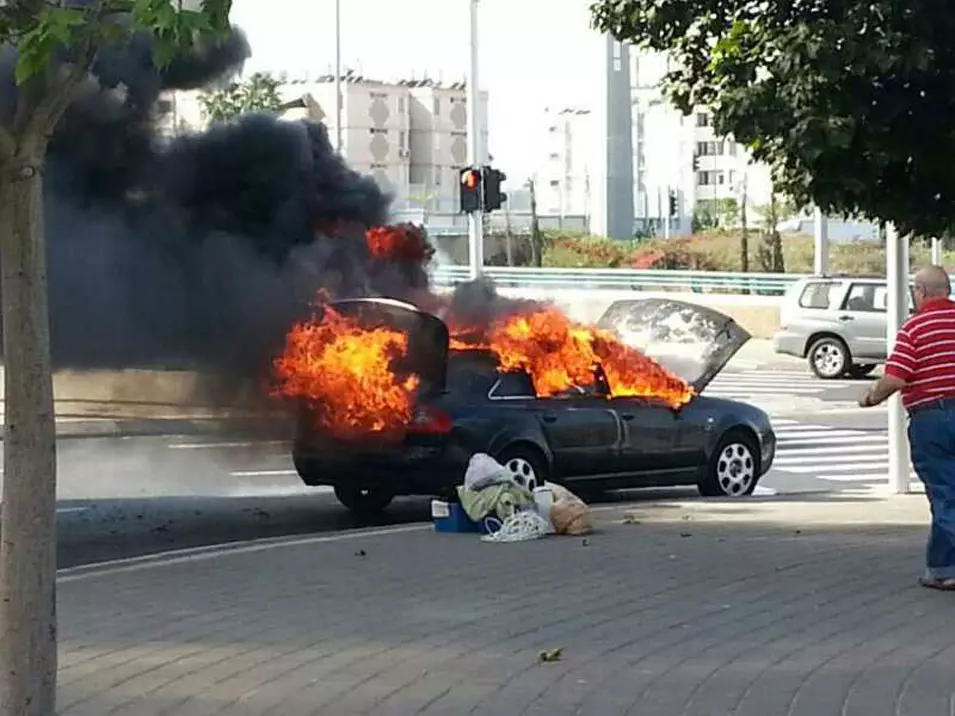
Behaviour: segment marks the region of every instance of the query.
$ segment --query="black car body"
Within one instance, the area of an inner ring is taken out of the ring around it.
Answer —
[[[336,303],[336,310],[398,325],[412,337],[408,344],[421,352],[408,358],[423,380],[415,415],[403,444],[348,446],[323,438],[306,412],[302,414],[293,453],[296,468],[305,484],[333,486],[340,501],[354,510],[382,510],[395,495],[443,495],[462,483],[468,461],[475,452],[489,453],[526,482],[555,481],[582,491],[658,486],[697,485],[704,495],[748,496],[774,460],[776,440],[767,414],[752,405],[699,394],[749,337],[731,318],[708,308],[666,299],[648,299],[615,303],[599,323],[691,382],[698,395],[677,410],[651,398],[609,397],[597,389],[571,391],[559,397],[538,398],[527,373],[500,373],[492,356],[478,351],[448,352],[448,330],[440,319],[401,302],[379,299],[361,299]]]

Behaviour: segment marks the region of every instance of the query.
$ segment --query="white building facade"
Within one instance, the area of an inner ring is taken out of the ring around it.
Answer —
[[[598,149],[595,143],[598,136],[595,114],[590,110],[581,108],[563,108],[545,111],[544,142],[541,169],[538,173],[536,193],[539,213],[563,217],[579,216],[590,218],[591,210],[593,172],[597,169],[594,165]]]
[[[350,167],[362,173],[373,176],[380,186],[394,197],[393,209],[398,212],[411,209],[433,212],[457,211],[459,171],[467,166],[467,90],[464,82],[447,85],[429,80],[412,80],[389,83],[373,80],[350,73],[342,81],[342,135],[343,153]],[[325,124],[334,143],[337,133],[334,76],[324,76],[316,79],[290,80],[283,83],[279,91],[286,106],[282,118],[318,121]],[[165,100],[167,131],[199,131],[209,124],[202,111],[198,93],[176,92]],[[480,112],[483,131],[480,156],[481,163],[488,163],[487,93],[482,91]]]
[[[769,204],[772,187],[769,167],[753,161],[747,149],[730,138],[717,136],[714,131],[710,114],[702,109],[687,117],[664,98],[661,86],[663,78],[672,68],[672,61],[666,53],[641,52],[631,49],[634,153],[635,157],[634,203],[637,219],[658,221],[669,214],[669,195],[674,194],[677,199],[677,218],[673,223],[678,231],[689,232],[696,203],[714,200],[735,199],[741,207],[745,196],[747,209]]]

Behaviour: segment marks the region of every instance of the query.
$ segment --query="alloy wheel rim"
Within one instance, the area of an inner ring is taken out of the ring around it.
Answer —
[[[533,490],[537,485],[537,477],[533,465],[525,459],[520,457],[514,457],[507,461],[505,466],[513,480],[523,487],[529,490]]]
[[[816,348],[814,356],[814,362],[817,368],[823,375],[830,376],[838,375],[843,370],[845,358],[842,351],[835,345],[831,343],[826,343]]]
[[[742,443],[732,443],[723,448],[717,462],[717,480],[724,495],[735,497],[746,495],[755,479],[755,460],[749,447]]]

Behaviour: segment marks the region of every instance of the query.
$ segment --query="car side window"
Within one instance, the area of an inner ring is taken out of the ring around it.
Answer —
[[[829,309],[840,285],[832,282],[810,282],[805,285],[799,299],[799,306],[805,308],[823,310]]]
[[[489,394],[490,399],[528,399],[536,397],[536,395],[531,377],[526,372],[508,372],[499,374],[499,377]]]
[[[843,305],[843,309],[848,311],[869,312],[885,312],[887,307],[887,288],[883,285],[871,283],[865,284],[852,284]]]

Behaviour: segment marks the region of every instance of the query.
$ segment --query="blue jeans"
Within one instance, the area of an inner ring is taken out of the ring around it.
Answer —
[[[936,578],[945,579],[955,578],[955,409],[927,409],[915,412],[911,417],[908,428],[912,460],[915,470],[925,487],[932,514],[932,522],[927,548],[927,564],[929,573]]]

